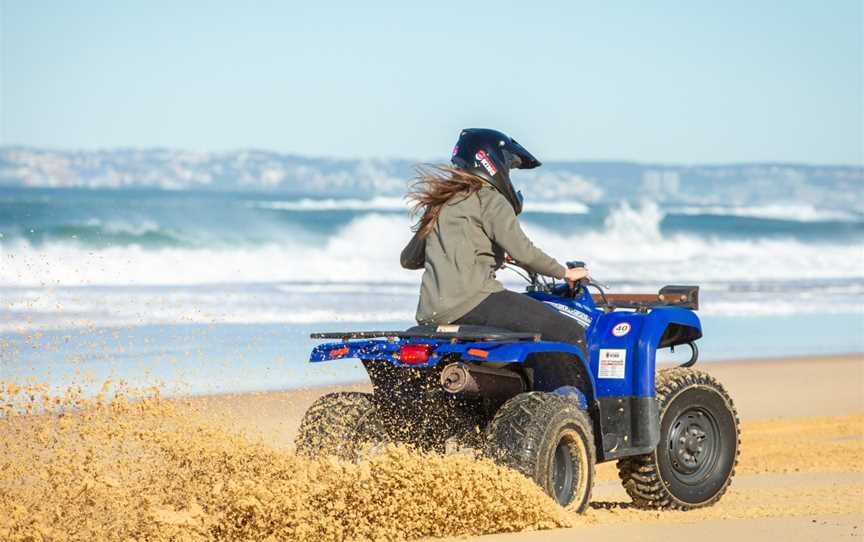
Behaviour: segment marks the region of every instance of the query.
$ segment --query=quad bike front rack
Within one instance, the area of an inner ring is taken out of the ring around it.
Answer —
[[[698,310],[699,304],[699,286],[692,286],[668,285],[661,288],[657,294],[626,293],[606,293],[591,295],[595,302],[600,306],[604,306],[616,309],[620,308],[627,309],[646,310],[661,307],[675,307]]]

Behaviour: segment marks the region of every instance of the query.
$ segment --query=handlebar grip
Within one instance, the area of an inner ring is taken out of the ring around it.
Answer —
[[[568,269],[579,268],[585,268],[586,266],[585,262],[583,261],[568,261],[567,260],[566,265]]]

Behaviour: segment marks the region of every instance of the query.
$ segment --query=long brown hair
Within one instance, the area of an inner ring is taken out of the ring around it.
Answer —
[[[455,197],[461,197],[465,199],[483,187],[485,181],[480,177],[456,168],[444,165],[420,165],[416,167],[417,174],[406,197],[409,201],[413,202],[412,215],[422,215],[413,229],[424,237],[428,235],[434,228],[443,205]]]

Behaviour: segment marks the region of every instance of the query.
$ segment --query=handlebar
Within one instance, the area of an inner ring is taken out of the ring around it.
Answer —
[[[542,292],[551,293],[562,286],[553,278],[548,278],[532,271],[507,255],[503,266],[512,269],[529,283],[527,290],[533,292]],[[596,288],[605,301],[605,290],[610,288],[602,283],[595,282],[590,276],[575,282],[569,289],[570,295],[575,298],[583,288],[592,287]],[[576,260],[566,262],[567,269],[582,267],[586,267],[585,262]]]

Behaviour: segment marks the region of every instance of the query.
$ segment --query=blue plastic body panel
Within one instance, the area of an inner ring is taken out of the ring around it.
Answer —
[[[647,311],[617,310],[608,312],[598,309],[586,287],[577,298],[567,297],[565,286],[550,293],[531,292],[526,295],[548,304],[584,328],[589,358],[585,360],[581,350],[570,344],[546,341],[478,342],[456,342],[439,339],[393,338],[351,340],[321,344],[313,349],[309,361],[322,362],[345,358],[357,358],[367,360],[385,360],[397,367],[423,368],[435,366],[444,358],[457,358],[466,363],[524,363],[530,354],[542,352],[565,352],[573,355],[581,361],[592,378],[594,399],[601,397],[636,397],[655,396],[654,380],[657,348],[668,326],[672,324],[694,328],[697,332],[696,337],[701,336],[701,323],[696,313],[688,309],[673,307],[657,307]],[[431,348],[429,360],[422,364],[404,364],[398,358],[399,349],[406,344],[428,344]],[[608,371],[601,375],[601,357],[611,353],[624,359],[624,366],[610,377]],[[483,350],[487,356],[481,357],[469,353],[473,349]]]

